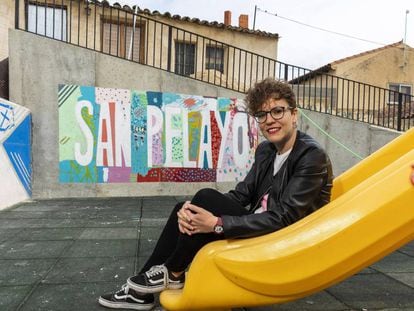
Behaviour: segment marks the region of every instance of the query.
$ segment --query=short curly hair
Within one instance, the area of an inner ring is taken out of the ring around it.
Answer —
[[[264,103],[271,98],[276,99],[285,99],[288,103],[291,108],[296,108],[296,98],[294,93],[291,87],[288,83],[278,80],[271,78],[267,78],[259,82],[255,83],[255,85],[249,89],[246,95],[245,101],[247,106],[247,111],[251,114],[253,114],[260,110],[263,103]]]

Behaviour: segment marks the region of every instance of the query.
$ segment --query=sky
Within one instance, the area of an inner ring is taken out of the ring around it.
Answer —
[[[397,42],[404,39],[407,44],[414,48],[414,1],[410,0],[268,0],[259,0],[253,1],[241,0],[118,0],[110,3],[118,2],[123,5],[137,5],[142,8],[186,16],[203,20],[223,22],[224,18],[224,11],[228,10],[232,11],[232,25],[238,26],[238,18],[240,14],[249,14],[249,29],[253,28],[255,7],[257,5],[255,29],[279,34],[278,55],[278,61],[310,69],[315,69],[342,58]],[[338,35],[332,32],[340,33],[347,36]],[[324,31],[314,28],[321,28],[329,31]],[[359,40],[349,37],[356,37],[364,40]]]

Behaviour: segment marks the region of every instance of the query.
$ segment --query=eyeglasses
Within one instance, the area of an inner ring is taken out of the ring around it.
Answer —
[[[262,123],[266,122],[267,118],[267,114],[270,114],[273,119],[276,120],[282,119],[284,115],[286,109],[294,110],[293,109],[295,108],[289,107],[285,107],[277,106],[268,111],[258,111],[253,115],[255,119],[258,123]]]

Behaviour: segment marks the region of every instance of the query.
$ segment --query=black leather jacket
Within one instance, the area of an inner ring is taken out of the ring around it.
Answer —
[[[289,225],[308,215],[329,202],[332,185],[332,167],[328,156],[318,143],[307,134],[298,131],[294,145],[287,159],[277,174],[273,177],[273,167],[277,150],[274,144],[267,141],[260,143],[256,150],[254,164],[244,180],[236,185],[236,189],[224,194],[246,207],[250,204],[249,214],[242,216],[233,216],[223,215],[222,218],[225,238],[244,238],[257,236],[273,232]],[[269,193],[267,204],[267,211],[257,214],[253,212],[260,206],[261,200],[266,193]]]

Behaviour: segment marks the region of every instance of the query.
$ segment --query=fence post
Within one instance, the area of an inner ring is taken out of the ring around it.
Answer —
[[[15,29],[19,29],[19,0],[15,0]]]
[[[167,67],[167,71],[171,72],[171,62],[172,44],[172,27],[170,26],[168,26],[168,50]]]
[[[403,95],[400,91],[398,94],[398,101],[397,118],[397,130],[400,131],[401,131],[402,115],[402,111]]]
[[[288,66],[290,65],[285,64],[284,67],[284,80],[287,81],[288,81]]]

